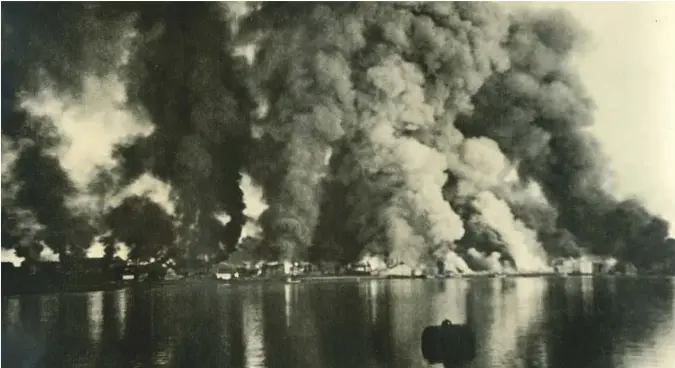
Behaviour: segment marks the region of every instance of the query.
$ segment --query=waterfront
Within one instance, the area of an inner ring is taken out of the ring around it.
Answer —
[[[155,287],[140,285],[115,291],[3,297],[2,314],[2,361],[9,366],[68,367],[351,367],[411,368],[427,366],[421,356],[419,341],[422,328],[446,318],[463,323],[468,321],[475,329],[478,342],[478,356],[470,367],[586,367],[667,368],[675,359],[675,304],[673,300],[674,280],[667,278],[519,278],[423,280],[353,280],[305,282],[300,284],[258,283],[231,285],[208,282],[187,282]]]

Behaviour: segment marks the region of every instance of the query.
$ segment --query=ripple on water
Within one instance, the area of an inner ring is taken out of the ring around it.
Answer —
[[[133,288],[111,292],[3,298],[2,322],[3,338],[3,360],[12,338],[30,336],[33,344],[21,344],[12,354],[44,361],[44,366],[105,367],[177,367],[189,363],[197,367],[217,366],[255,368],[295,367],[402,368],[427,367],[421,356],[419,340],[423,328],[447,318],[459,323],[468,322],[476,332],[479,354],[471,368],[532,367],[572,367],[594,362],[603,366],[634,368],[666,368],[675,360],[675,304],[673,300],[674,280],[570,278],[556,278],[416,280],[365,280],[361,283],[351,282],[240,285],[224,288],[211,283],[175,285],[170,288]]]

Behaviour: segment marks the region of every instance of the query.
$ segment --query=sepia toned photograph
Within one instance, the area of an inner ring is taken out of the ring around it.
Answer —
[[[100,2],[1,2],[2,109],[1,365],[11,368],[673,368],[675,362],[675,2],[346,1]]]

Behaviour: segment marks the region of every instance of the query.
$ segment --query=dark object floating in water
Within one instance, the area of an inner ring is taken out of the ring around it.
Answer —
[[[422,334],[422,353],[424,358],[431,364],[436,364],[441,363],[446,367],[454,367],[470,361],[474,359],[476,355],[476,341],[474,333],[470,327],[466,325],[457,325],[446,319],[442,322],[440,326],[429,326],[425,328]]]

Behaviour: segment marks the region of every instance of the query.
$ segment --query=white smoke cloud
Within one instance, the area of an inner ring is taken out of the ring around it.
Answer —
[[[246,216],[247,220],[243,227],[239,241],[240,241],[247,237],[258,237],[262,234],[262,229],[258,221],[259,218],[264,211],[267,210],[268,206],[264,199],[262,188],[254,183],[250,176],[246,173],[242,173],[242,178],[240,183],[240,187],[243,193],[243,200],[245,205],[244,214]]]
[[[464,228],[461,219],[443,198],[442,189],[446,179],[445,169],[448,165],[444,156],[435,149],[419,142],[408,135],[429,130],[435,123],[433,107],[426,103],[423,89],[424,77],[416,66],[396,56],[386,58],[378,65],[367,70],[367,78],[372,83],[374,98],[366,103],[372,110],[363,112],[363,125],[369,136],[368,148],[363,152],[374,156],[359,158],[368,173],[381,173],[394,174],[397,181],[403,184],[403,188],[394,190],[393,197],[380,214],[386,224],[387,238],[390,243],[389,260],[395,263],[402,262],[415,265],[429,252],[442,245],[452,244],[463,236]]]
[[[54,253],[54,251],[43,243],[42,242],[43,248],[39,255],[39,259],[42,261],[54,262],[58,262],[60,261],[60,257],[58,254]]]
[[[516,263],[518,270],[522,272],[533,271],[541,271],[548,270],[547,262],[545,253],[541,245],[538,241],[536,233],[532,230],[526,227],[521,221],[516,219],[506,203],[498,198],[491,192],[484,191],[477,195],[471,203],[474,208],[479,212],[481,220],[492,229],[498,233],[510,252]]]
[[[175,205],[171,195],[171,186],[168,184],[159,180],[151,174],[145,173],[119,193],[112,197],[108,205],[112,207],[119,205],[124,199],[130,196],[135,195],[147,197],[162,207],[169,215],[175,215]]]
[[[458,195],[465,197],[470,196],[484,190],[490,190],[501,187],[512,171],[511,167],[508,160],[501,151],[497,143],[488,138],[481,137],[479,138],[471,138],[464,140],[458,148],[458,153],[450,152],[448,156],[448,166],[450,170],[462,180],[458,187]]]
[[[499,272],[503,271],[501,262],[499,260],[500,255],[496,252],[491,253],[490,255],[486,255],[479,251],[474,248],[470,248],[467,252],[467,257],[472,260],[474,264],[476,264],[477,271],[486,271]]]
[[[8,138],[6,136],[2,135],[1,139],[2,159],[0,163],[2,170],[2,177],[3,193],[5,192],[6,186],[11,180],[11,176],[14,165],[19,156],[20,150],[20,145],[18,145],[13,142]]]
[[[236,47],[233,51],[233,56],[239,56],[244,57],[249,65],[253,64],[255,60],[255,54],[257,50],[257,44],[247,44],[245,45]]]
[[[47,85],[35,95],[24,98],[21,105],[32,117],[49,119],[63,138],[63,142],[54,152],[63,168],[79,190],[78,195],[71,200],[71,205],[85,209],[95,209],[100,198],[86,192],[87,187],[100,169],[109,170],[113,169],[116,163],[112,155],[115,145],[128,139],[151,134],[153,127],[148,121],[140,117],[140,113],[127,107],[126,85],[115,73],[105,77],[83,76],[83,91],[77,95],[60,93]],[[170,198],[170,186],[149,175],[145,174],[125,189],[111,198],[106,198],[105,208],[117,205],[125,198],[131,195],[146,195],[159,204],[168,212],[173,214],[175,207]],[[102,258],[104,248],[97,240],[87,250],[87,258]],[[118,245],[118,255],[125,259],[125,247]],[[55,259],[50,254],[40,255],[44,259]],[[126,52],[122,59],[129,58]]]
[[[123,260],[128,260],[129,256],[130,248],[126,245],[122,243],[119,243],[115,245],[116,252],[115,250],[114,256],[119,258]]]
[[[464,274],[469,274],[474,273],[463,258],[462,258],[456,253],[454,251],[448,250],[444,257],[442,258],[446,272],[457,274],[457,273]]]
[[[51,120],[64,138],[64,143],[55,151],[60,163],[77,186],[82,189],[91,182],[98,166],[111,169],[115,164],[112,154],[115,144],[132,137],[151,134],[153,128],[148,121],[140,118],[137,114],[126,107],[127,97],[124,83],[115,74],[102,78],[87,75],[83,79],[83,92],[77,96],[57,92],[50,87],[46,87],[33,96],[27,96],[20,105],[32,116]]]
[[[16,267],[22,266],[21,265],[25,259],[24,257],[18,257],[15,249],[8,249],[2,248],[1,251],[0,258],[2,262],[9,262],[11,263]]]
[[[449,167],[452,172],[460,178],[455,194],[462,198],[470,199],[471,206],[479,213],[473,218],[484,226],[498,233],[517,265],[519,271],[523,272],[534,271],[542,271],[548,269],[545,252],[538,240],[536,232],[528,227],[521,221],[515,218],[507,202],[498,197],[495,193],[505,193],[509,196],[513,195],[514,199],[545,201],[540,187],[533,183],[518,192],[515,188],[519,185],[519,179],[514,167],[504,155],[496,142],[487,137],[465,139],[459,147],[458,154],[448,154]],[[474,252],[471,257],[493,269],[501,268],[495,254],[490,255],[486,258]]]
[[[105,245],[100,242],[96,240],[95,240],[91,246],[87,249],[86,253],[86,257],[89,258],[103,258],[105,254]]]
[[[231,216],[225,212],[221,212],[219,213],[215,213],[214,216],[222,225],[226,225],[230,222],[231,218]]]
[[[540,184],[534,181],[530,181],[525,185],[518,183],[509,183],[497,194],[503,195],[512,203],[534,203],[542,205],[550,205],[546,197]]]
[[[387,268],[387,265],[385,261],[380,257],[368,254],[361,258],[360,263],[368,265],[371,271],[378,271],[383,270]]]
[[[98,259],[105,257],[105,246],[97,237],[93,243],[87,250],[86,255],[87,258]],[[115,252],[112,256],[123,260],[128,260],[128,256],[130,248],[123,243],[116,243],[115,246]]]

